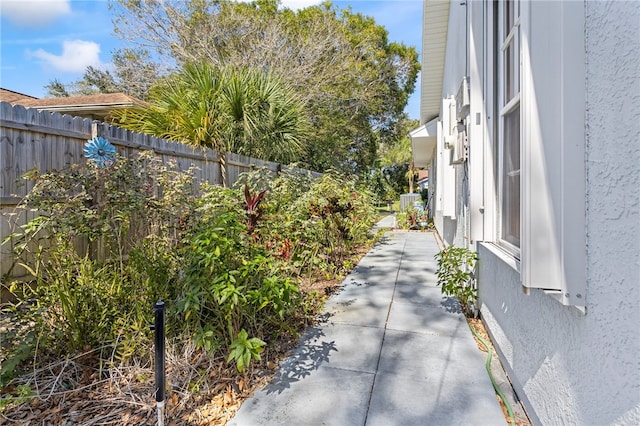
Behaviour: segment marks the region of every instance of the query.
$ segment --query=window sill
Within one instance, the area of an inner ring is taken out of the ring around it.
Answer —
[[[501,260],[508,266],[519,274],[521,273],[520,264],[520,260],[511,253],[507,251],[496,243],[488,242],[478,242],[479,245],[481,245]]]
[[[506,265],[519,274],[520,274],[520,260],[511,253],[507,251],[498,244],[490,242],[478,242],[482,247],[489,251]],[[528,295],[533,290],[538,290],[555,301],[562,306],[574,309],[582,315],[586,315],[586,308],[582,306],[570,305],[565,304],[564,305],[561,290],[533,289],[527,287],[521,286],[524,293]]]

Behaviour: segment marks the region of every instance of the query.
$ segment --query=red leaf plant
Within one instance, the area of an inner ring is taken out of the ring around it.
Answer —
[[[246,206],[246,210],[248,221],[248,233],[252,235],[256,227],[259,219],[262,213],[261,209],[259,208],[259,204],[262,202],[266,192],[266,190],[261,191],[258,193],[251,195],[249,188],[247,184],[245,184],[244,191]]]

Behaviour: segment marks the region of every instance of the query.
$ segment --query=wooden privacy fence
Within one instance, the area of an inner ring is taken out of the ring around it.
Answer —
[[[217,184],[222,182],[221,170],[217,154],[214,150],[198,148],[134,132],[115,126],[87,119],[32,109],[27,109],[18,105],[13,106],[5,101],[0,104],[0,241],[4,239],[12,230],[8,214],[13,212],[20,201],[32,188],[34,183],[20,177],[28,171],[36,169],[41,173],[56,169],[62,169],[76,163],[84,163],[84,143],[96,136],[102,136],[115,146],[119,154],[128,157],[144,150],[152,150],[164,161],[173,161],[181,171],[194,167],[197,180]],[[276,173],[282,170],[302,172],[306,171],[227,152],[226,159],[227,182],[230,187],[238,178],[241,173],[257,168],[264,168]],[[0,277],[4,277],[13,262],[10,255],[12,248],[7,243],[0,248]],[[19,217],[19,224],[26,223],[33,218],[32,212]],[[23,274],[14,269],[11,276]]]

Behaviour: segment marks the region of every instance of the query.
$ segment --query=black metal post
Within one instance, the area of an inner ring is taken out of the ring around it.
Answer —
[[[164,426],[164,410],[165,388],[166,377],[165,366],[165,302],[159,301],[154,304],[154,324],[152,328],[155,334],[155,387],[156,391],[155,394],[157,403],[158,417],[158,426]]]

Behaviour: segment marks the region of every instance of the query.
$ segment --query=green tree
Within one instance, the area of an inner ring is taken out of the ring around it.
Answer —
[[[419,125],[419,120],[410,120],[405,116],[389,133],[394,137],[381,145],[380,154],[380,164],[383,176],[398,195],[402,193],[413,192],[413,183],[417,170],[413,164],[411,141],[408,135],[410,131]]]
[[[207,63],[187,64],[180,71],[169,76],[151,89],[147,107],[137,107],[116,113],[115,120],[126,128],[168,139],[217,150],[222,169],[223,183],[226,187],[226,152],[231,151],[272,161],[289,163],[298,160],[302,150],[302,140],[307,129],[307,123],[302,102],[293,91],[272,74],[260,70],[230,66],[217,67]]]
[[[118,0],[116,7],[115,29],[117,34],[135,45],[147,47],[163,62],[175,67],[190,62],[208,62],[218,66],[233,65],[240,67],[259,68],[280,76],[305,101],[313,129],[304,145],[304,159],[308,167],[318,170],[338,168],[348,172],[366,175],[375,164],[379,143],[394,137],[393,132],[410,95],[414,91],[419,65],[415,48],[388,42],[388,32],[372,18],[335,8],[330,2],[296,11],[280,8],[277,0],[260,0],[250,3],[233,2],[228,0],[148,1]]]
[[[68,91],[66,86],[58,79],[54,79],[49,82],[50,83],[44,86],[47,91],[47,95],[51,97],[69,97],[70,95]]]
[[[115,79],[111,73],[107,70],[101,70],[92,66],[88,66],[85,71],[82,79],[75,84],[77,92],[82,95],[88,95],[100,93],[115,93],[119,91],[119,89]]]

